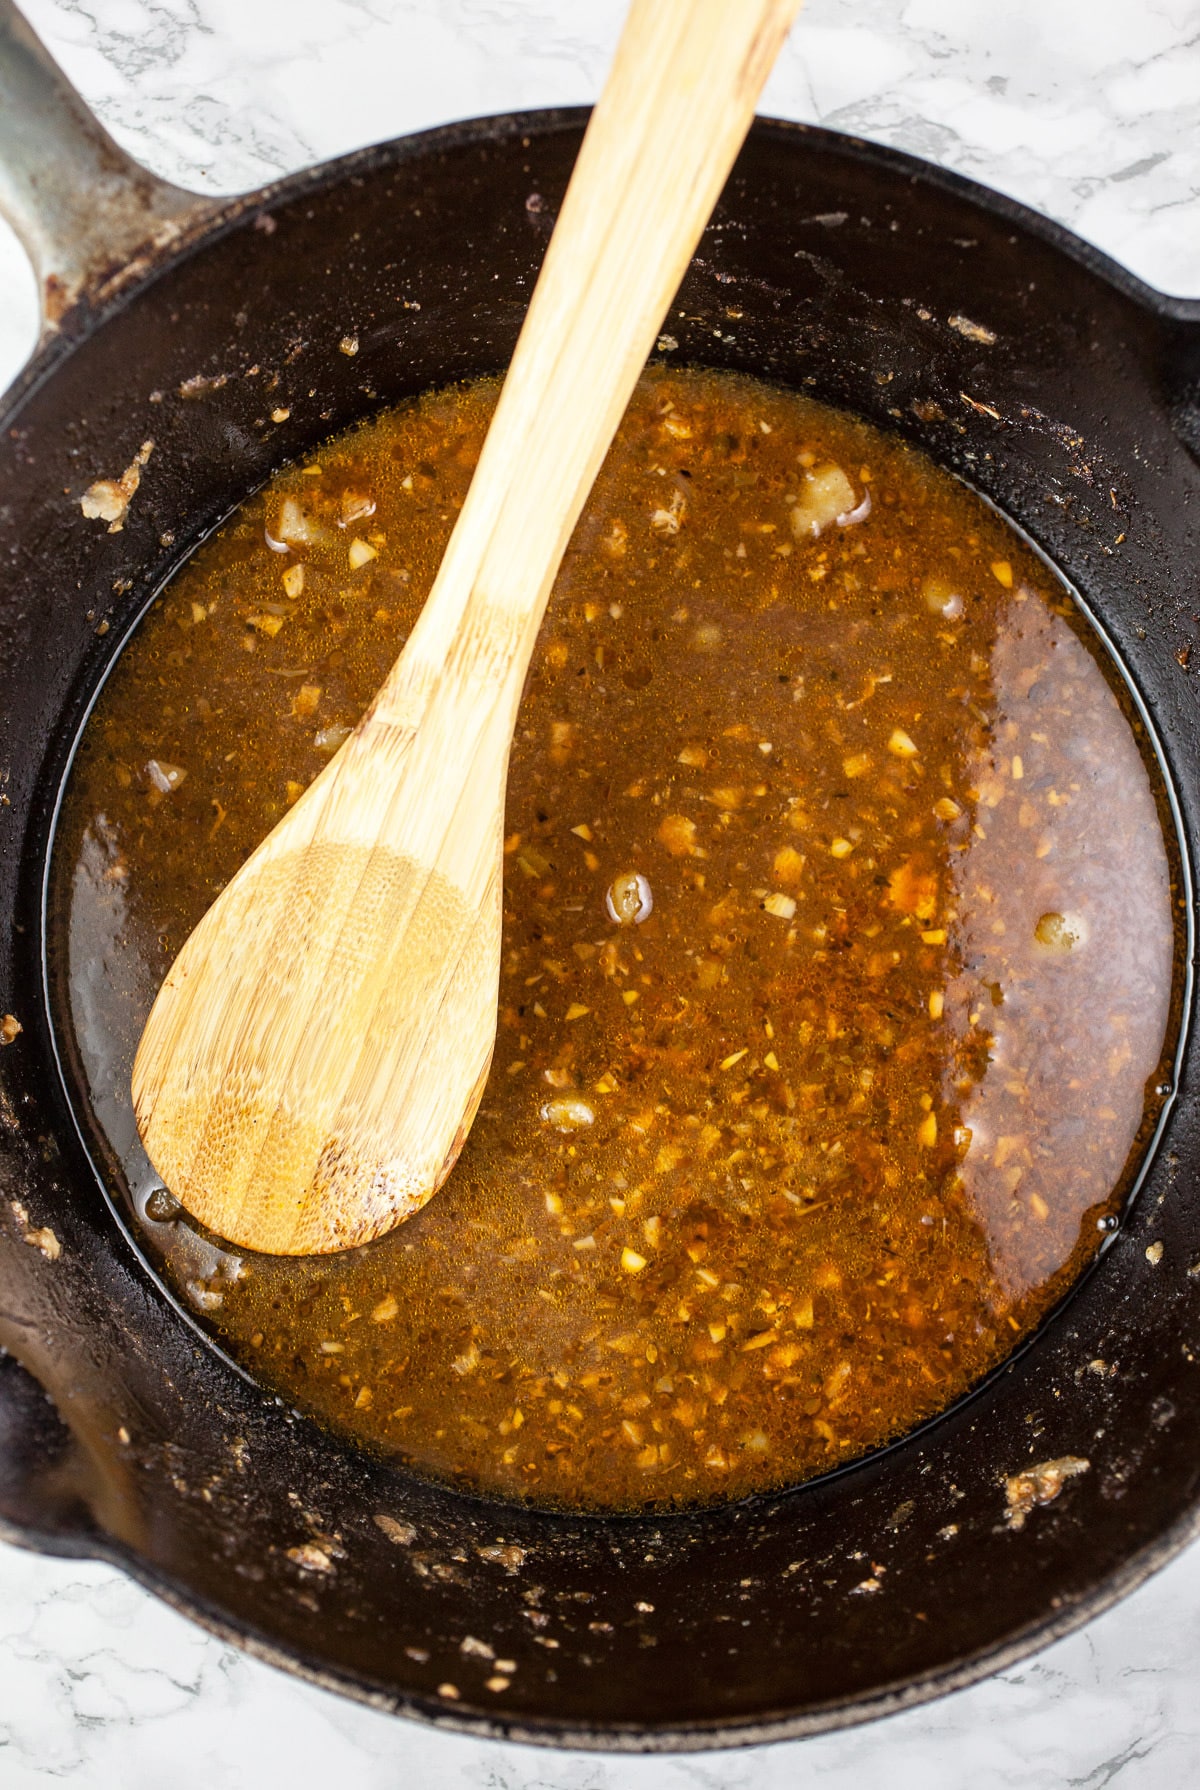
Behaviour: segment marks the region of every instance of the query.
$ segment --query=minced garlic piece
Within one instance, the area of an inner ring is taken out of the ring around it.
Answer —
[[[791,511],[790,519],[793,535],[798,540],[814,540],[840,516],[854,510],[856,502],[854,488],[840,467],[828,462],[805,471],[798,500]]]
[[[687,855],[700,856],[704,855],[696,840],[696,824],[691,818],[673,813],[664,818],[657,831],[657,837],[673,857]]]
[[[317,710],[322,692],[321,685],[306,682],[298,688],[293,698],[291,712],[294,718],[309,719]]]

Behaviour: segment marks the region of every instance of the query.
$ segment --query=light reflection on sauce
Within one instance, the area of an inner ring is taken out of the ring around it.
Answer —
[[[991,1242],[992,1269],[1010,1298],[1034,1289],[1068,1257],[1087,1213],[1104,1202],[1121,1175],[1144,1117],[1144,1081],[1157,1061],[1168,1020],[1172,954],[1167,861],[1155,804],[1140,753],[1105,679],[1066,621],[1030,593],[1021,592],[992,648],[992,740],[970,769],[980,799],[968,846],[953,860],[962,972],[947,989],[947,1009],[991,1035],[984,1076],[961,1096],[960,1123],[972,1133],[961,1176]]]

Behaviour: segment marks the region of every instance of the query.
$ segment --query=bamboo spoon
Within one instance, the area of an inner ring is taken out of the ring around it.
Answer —
[[[495,1036],[501,939],[501,864],[508,755],[526,671],[560,558],[666,312],[747,130],[760,92],[800,0],[633,0],[611,71],[585,137],[478,467],[429,598],[395,667],[342,750],[241,868],[189,938],[158,993],[132,1071],[136,1119],[149,1156],[171,1190],[203,1225],[239,1245],[282,1255],[336,1251],[380,1235],[421,1207],[449,1174],[471,1124],[488,1074]]]

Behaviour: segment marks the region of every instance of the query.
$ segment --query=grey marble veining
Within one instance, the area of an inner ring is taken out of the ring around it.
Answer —
[[[1200,1545],[1087,1629],[975,1689],[872,1727],[765,1750],[646,1760],[550,1753],[470,1741],[387,1719],[282,1676],[206,1636],[110,1569],[0,1550],[0,1790],[44,1790],[53,1782],[96,1790],[268,1790],[344,1784],[363,1790],[442,1786],[456,1790],[773,1790],[808,1785],[838,1790],[1062,1790],[1186,1790],[1200,1778]],[[1065,222],[1160,289],[1200,296],[1200,0],[892,0],[811,0],[765,96],[763,110],[891,142],[1005,190]],[[24,0],[29,17],[117,138],[158,172],[207,192],[234,191],[376,139],[474,114],[592,99],[624,10],[620,0]],[[35,335],[33,284],[16,244],[0,226],[0,387],[16,373]]]

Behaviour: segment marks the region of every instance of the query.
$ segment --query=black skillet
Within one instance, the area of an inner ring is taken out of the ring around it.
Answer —
[[[36,256],[53,329],[5,402],[0,453],[0,1005],[25,1027],[0,1056],[0,1497],[0,1534],[38,1549],[109,1559],[212,1630],[289,1669],[377,1705],[478,1732],[627,1751],[747,1743],[863,1721],[973,1681],[1077,1626],[1142,1580],[1195,1533],[1200,1489],[1200,1232],[1196,1039],[1182,1046],[1176,1092],[1143,1187],[1095,1270],[1028,1348],[970,1399],[894,1449],[799,1491],[671,1518],[576,1519],[470,1499],[381,1466],[258,1391],[206,1344],[141,1260],[80,1088],[42,896],[58,792],[87,702],[130,624],[197,539],[286,460],[403,395],[505,365],[583,128],[579,111],[476,121],[374,148],[217,207],[159,186],[116,151],[0,0],[0,194]],[[1200,647],[1189,657],[1200,611],[1200,306],[1159,297],[1069,235],[1007,200],[891,151],[803,127],[757,124],[667,323],[674,360],[742,370],[814,392],[918,443],[1019,522],[1083,594],[1153,719],[1178,805],[1181,937],[1190,953],[1189,859],[1200,823]],[[1067,1454],[1091,1465],[1019,1531],[1005,1523],[1004,1475]],[[121,472],[147,438],[156,446],[122,533],[82,519],[78,498],[93,479]]]

